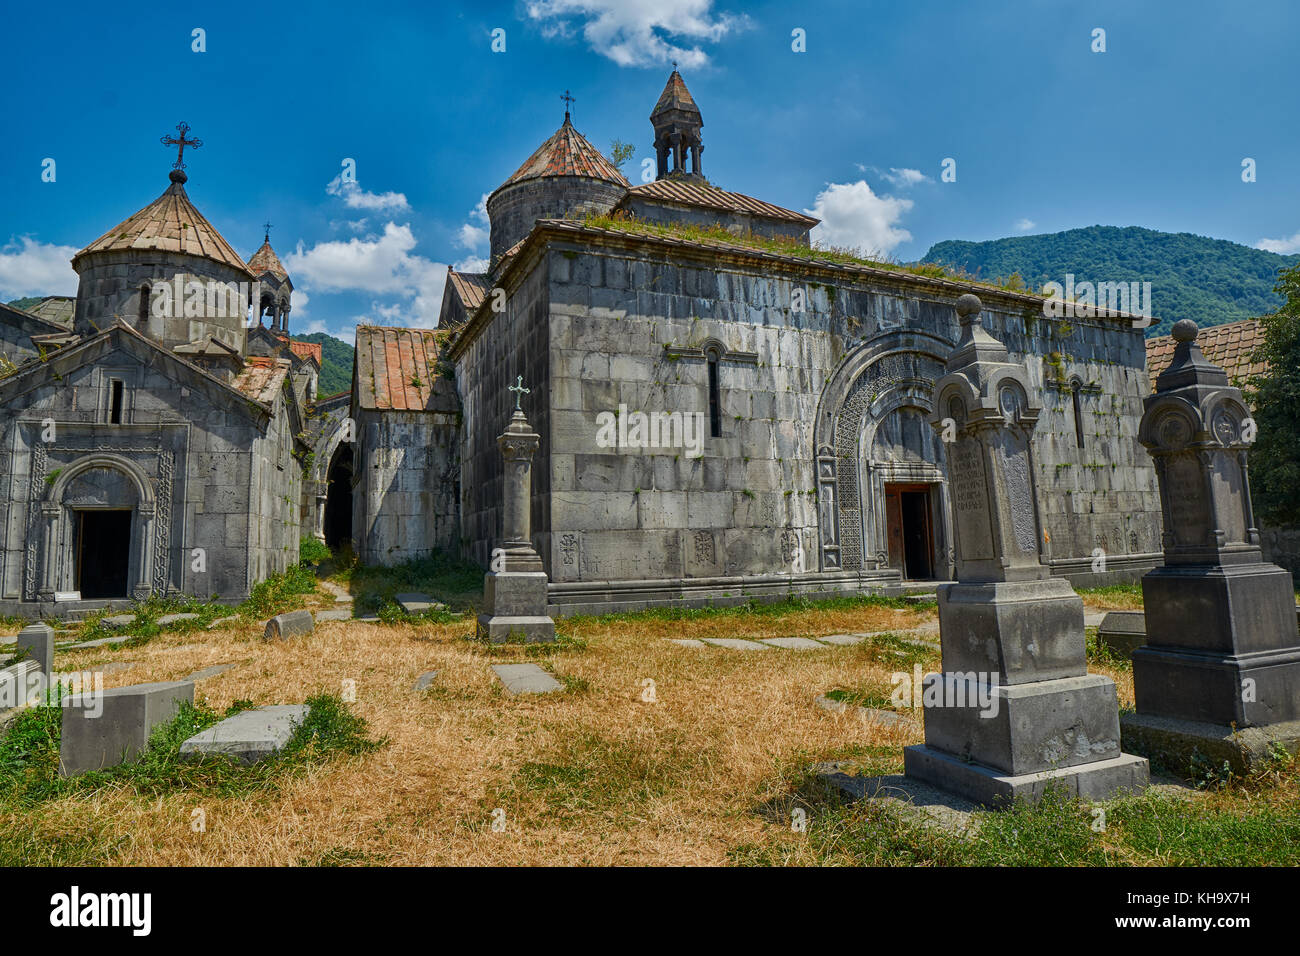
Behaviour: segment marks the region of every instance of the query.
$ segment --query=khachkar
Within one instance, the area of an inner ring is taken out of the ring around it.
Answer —
[[[1197,325],[1188,319],[1174,324],[1175,353],[1171,365],[1157,378],[1155,393],[1147,399],[1138,437],[1155,461],[1164,525],[1164,564],[1143,577],[1146,644],[1132,652],[1137,714],[1123,718],[1124,743],[1138,752],[1157,755],[1172,768],[1193,769],[1198,754],[1220,766],[1225,759],[1239,772],[1280,744],[1295,752],[1300,741],[1300,656],[1291,573],[1263,561],[1250,500],[1247,465],[1248,432],[1254,427],[1239,390],[1229,385],[1225,371],[1205,359],[1196,343]]]
[[[509,424],[497,440],[504,460],[502,492],[503,544],[493,552],[490,571],[485,577],[484,613],[478,617],[477,636],[490,641],[522,640],[532,642],[554,641],[556,635],[553,619],[547,615],[548,581],[541,559],[531,544],[531,461],[540,443],[540,436],[532,430],[520,406],[520,399],[525,392],[521,377],[510,390],[516,392],[516,406]]]
[[[1086,672],[1083,605],[1066,580],[1052,577],[1039,558],[1039,528],[1030,440],[1041,408],[1032,398],[1025,368],[1009,362],[1006,348],[981,327],[979,298],[966,293],[956,303],[962,334],[936,387],[932,424],[945,440],[955,532],[957,582],[938,588],[942,674],[928,675],[924,695],[926,744],[904,749],[905,775],[990,806],[1003,806],[1018,797],[1035,800],[1052,784],[1083,798],[1098,800],[1147,786],[1148,760],[1121,752],[1116,690],[1111,679]]]

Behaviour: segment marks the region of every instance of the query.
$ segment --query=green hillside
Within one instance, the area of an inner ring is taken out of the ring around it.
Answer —
[[[1064,285],[1066,273],[1074,274],[1076,282],[1150,282],[1154,322],[1147,335],[1166,335],[1175,321],[1188,317],[1205,327],[1270,313],[1284,301],[1272,291],[1280,270],[1295,264],[1300,256],[1284,256],[1231,242],[1183,233],[1166,233],[1139,227],[1095,226],[1049,234],[975,242],[953,240],[936,243],[922,260],[963,271],[974,278],[993,281],[1018,273],[1028,287],[1039,291],[1048,280]]]
[[[351,389],[354,355],[354,347],[329,334],[319,332],[303,335],[291,335],[295,341],[322,344],[322,365],[318,386],[318,396],[326,396]]]

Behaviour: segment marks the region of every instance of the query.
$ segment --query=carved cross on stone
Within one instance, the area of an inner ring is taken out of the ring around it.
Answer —
[[[507,390],[516,393],[516,410],[521,410],[521,404],[522,394],[527,394],[531,392],[530,389],[522,386],[522,375],[517,376],[517,383],[513,386],[509,386]]]
[[[178,146],[177,160],[173,165],[173,169],[182,170],[186,167],[183,160],[183,152],[186,146],[193,148],[199,148],[204,144],[198,138],[186,139],[186,135],[191,129],[183,120],[176,128],[180,137],[173,137],[167,134],[159,140],[165,146]]]

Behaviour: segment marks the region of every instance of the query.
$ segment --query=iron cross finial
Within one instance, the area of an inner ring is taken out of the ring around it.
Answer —
[[[509,386],[507,390],[516,393],[516,410],[521,410],[521,400],[523,394],[531,393],[530,389],[522,386],[522,375],[517,377],[517,382],[515,386]]]
[[[570,111],[572,102],[574,102],[575,98],[571,96],[570,91],[566,89],[564,93],[560,98],[565,102],[566,106],[565,112],[567,117]]]
[[[269,245],[269,232],[273,225],[269,222],[264,223],[265,236],[265,240]]]
[[[192,139],[186,139],[186,135],[191,129],[183,120],[176,128],[179,133],[179,137],[174,137],[167,135],[161,138],[160,142],[165,146],[178,146],[177,160],[173,165],[173,169],[182,170],[186,167],[183,160],[183,152],[186,146],[197,149],[203,145],[202,141],[196,138]]]

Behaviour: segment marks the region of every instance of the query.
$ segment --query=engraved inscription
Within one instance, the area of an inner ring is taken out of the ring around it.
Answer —
[[[968,560],[990,559],[994,557],[985,474],[980,445],[976,440],[962,439],[952,445],[949,461],[953,503],[956,516],[957,538],[962,558]]]

